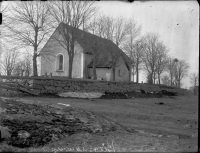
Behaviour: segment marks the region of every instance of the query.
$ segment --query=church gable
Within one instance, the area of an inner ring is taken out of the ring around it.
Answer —
[[[96,66],[99,68],[111,68],[111,59],[110,55],[105,46],[109,46],[113,51],[113,53],[120,53],[121,56],[126,66],[126,72],[129,68],[129,65],[130,61],[128,57],[111,41],[97,36],[79,29],[74,28],[65,24],[61,23],[56,29],[50,38],[45,45],[41,52],[41,75],[44,75],[46,73],[52,73],[53,76],[68,76],[69,66],[69,59],[68,54],[66,48],[54,40],[55,38],[58,39],[62,39],[62,38],[59,33],[62,32],[58,29],[63,27],[73,32],[75,40],[75,50],[76,52],[74,56],[72,70],[72,77],[75,78],[87,78],[89,71],[88,73],[88,68],[92,67],[93,58],[95,54],[95,50],[98,50],[98,56],[96,56],[96,62],[97,60]],[[103,71],[105,70],[100,70]]]

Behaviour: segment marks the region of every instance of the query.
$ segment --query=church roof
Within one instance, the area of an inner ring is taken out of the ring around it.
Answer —
[[[62,30],[65,28],[75,35],[75,39],[80,45],[83,49],[84,53],[94,55],[95,50],[98,54],[96,60],[96,66],[99,67],[110,67],[112,66],[110,60],[111,62],[111,57],[108,51],[107,52],[108,48],[114,53],[122,55],[121,56],[124,60],[127,65],[130,63],[131,63],[131,59],[118,47],[110,40],[103,38],[97,36],[88,32],[82,30],[63,23],[60,23],[58,27],[56,28],[58,29],[62,28]],[[87,66],[91,67],[92,62]]]

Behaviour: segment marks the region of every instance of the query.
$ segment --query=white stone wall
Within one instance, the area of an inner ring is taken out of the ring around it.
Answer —
[[[115,73],[115,81],[129,81],[129,72],[126,65],[125,65],[124,61],[120,56],[119,63],[116,68]],[[105,68],[96,68],[97,79],[98,78],[103,78],[103,80],[112,81],[112,69],[110,68],[111,69]],[[89,68],[88,71],[89,76],[92,77],[93,75],[93,68]],[[120,76],[119,73],[119,69],[120,71]],[[108,77],[109,76],[111,77]]]
[[[48,76],[51,72],[53,76],[68,76],[69,66],[69,59],[67,51],[55,40],[54,39],[50,39],[44,47],[41,52],[41,72],[41,76],[46,74],[47,72]],[[84,75],[82,73],[83,66],[83,62],[81,59],[83,55],[83,51],[79,44],[75,43],[75,54],[73,62],[72,75],[73,78],[80,78]],[[63,58],[64,60],[63,71],[57,71],[56,68],[56,55],[58,54],[60,53],[64,56]],[[56,30],[51,37],[56,37],[57,33]],[[60,38],[61,40],[61,37]]]
[[[118,63],[115,71],[115,81],[129,81],[129,71],[126,65],[125,64],[124,60],[120,57],[119,61],[119,65]],[[120,71],[120,76],[119,73],[119,69]]]
[[[98,79],[102,79],[102,77],[104,81],[105,80],[110,81],[110,79],[107,79],[106,74],[111,74],[111,69],[105,68],[96,68],[96,72],[97,76]],[[90,77],[92,78],[93,74],[93,68],[89,68],[88,70],[89,76]]]

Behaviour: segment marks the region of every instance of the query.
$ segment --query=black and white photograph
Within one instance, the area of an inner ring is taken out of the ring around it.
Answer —
[[[194,0],[182,1],[83,1],[55,1],[0,1],[0,11],[2,18],[0,29],[0,152],[134,152],[200,152],[198,137],[199,115],[199,14],[199,2]]]

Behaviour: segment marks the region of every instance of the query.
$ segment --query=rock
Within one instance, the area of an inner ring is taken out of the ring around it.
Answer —
[[[3,108],[0,107],[0,114],[4,113],[4,111],[5,113],[7,109]]]
[[[83,117],[79,117],[79,120],[84,123],[87,123],[88,122],[88,118]]]
[[[177,96],[177,93],[175,92],[173,92],[165,90],[161,90],[161,92],[160,93],[164,95],[171,96]]]
[[[25,139],[29,137],[30,137],[30,133],[29,133],[26,131],[22,130],[18,132],[18,137],[21,138]]]
[[[90,129],[91,129],[93,133],[102,132],[103,130],[100,124],[96,122],[95,122],[91,124]]]
[[[57,110],[56,109],[55,114],[59,115],[63,115],[65,113],[59,110]]]
[[[160,105],[164,105],[166,103],[160,102],[158,103],[154,103]]]
[[[179,136],[173,135],[167,135],[167,137],[175,139],[179,139]]]
[[[75,120],[75,119],[74,115],[65,115],[65,119],[71,120]]]
[[[69,97],[84,98],[98,98],[102,96],[103,94],[104,96],[104,93],[96,92],[62,92],[64,93],[59,93],[58,96],[63,97]]]
[[[144,90],[140,89],[141,93],[146,93]]]
[[[0,139],[4,138],[7,139],[11,137],[10,129],[8,127],[4,127],[0,126],[0,129],[1,135]]]
[[[59,103],[57,104],[63,105],[67,107],[70,107],[72,105],[68,104]]]

